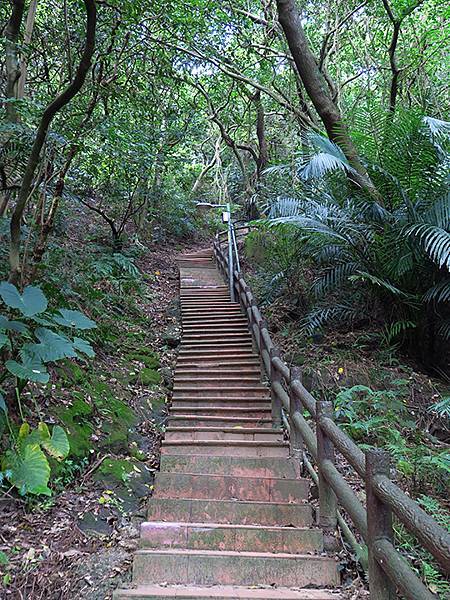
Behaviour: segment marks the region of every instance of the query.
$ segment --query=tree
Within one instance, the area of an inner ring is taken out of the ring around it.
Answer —
[[[21,274],[20,255],[21,224],[24,211],[28,201],[40,155],[51,123],[56,114],[73,99],[82,87],[91,64],[91,60],[95,47],[96,15],[96,5],[95,0],[83,0],[86,12],[86,35],[83,53],[76,72],[72,81],[45,109],[40,120],[23,176],[16,205],[11,217],[10,230],[11,234],[10,257],[10,271],[9,280],[13,283],[18,283]],[[20,0],[14,0],[13,11],[15,10],[16,3],[20,3]]]

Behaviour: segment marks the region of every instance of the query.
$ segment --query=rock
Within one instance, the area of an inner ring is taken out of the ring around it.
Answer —
[[[88,512],[81,517],[78,522],[78,526],[82,531],[92,533],[101,536],[109,536],[112,532],[113,529],[108,520],[111,515],[110,511],[102,508],[97,515],[91,512]]]
[[[160,372],[163,381],[166,386],[170,389],[172,389],[174,380],[173,370],[168,367],[162,367],[159,372]]]
[[[171,348],[176,348],[181,342],[181,333],[180,329],[176,326],[169,326],[163,334],[162,337],[162,341],[166,344]]]
[[[169,317],[176,318],[177,320],[181,320],[181,306],[180,301],[177,297],[177,299],[171,301],[168,305],[166,309],[166,315]]]

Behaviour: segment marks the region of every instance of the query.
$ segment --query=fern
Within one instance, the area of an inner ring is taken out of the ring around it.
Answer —
[[[356,272],[359,263],[351,262],[345,262],[347,263],[338,264],[326,270],[324,275],[315,281],[312,287],[312,291],[317,298],[322,296],[336,288],[341,287],[350,281],[349,276]]]
[[[450,234],[446,231],[438,227],[431,225],[421,223],[407,227],[405,231],[406,235],[413,236],[418,239],[424,250],[431,259],[434,262],[440,267],[445,266],[450,272]]]
[[[425,294],[423,298],[426,302],[445,303],[450,301],[450,279],[448,279],[440,282],[430,288]]]
[[[308,313],[301,323],[301,328],[310,335],[322,329],[324,325],[328,324],[334,321],[351,322],[361,316],[361,311],[356,307],[352,305],[343,303],[339,303],[331,306],[321,307],[316,307],[310,311]]]

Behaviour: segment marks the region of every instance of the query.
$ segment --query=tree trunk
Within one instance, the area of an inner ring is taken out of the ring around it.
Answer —
[[[18,122],[18,116],[17,109],[13,101],[18,98],[18,83],[21,71],[20,65],[18,45],[20,29],[23,18],[24,8],[24,0],[14,0],[13,3],[11,15],[5,30],[5,53],[6,75],[7,79],[6,86],[6,98],[11,101],[6,103],[6,110],[7,120],[13,123]]]
[[[87,16],[85,46],[81,60],[74,78],[64,91],[53,100],[46,108],[42,116],[25,170],[22,180],[15,209],[12,216],[10,226],[11,235],[10,252],[10,271],[9,280],[16,284],[20,277],[20,231],[23,214],[28,201],[34,176],[39,160],[41,151],[45,141],[50,124],[57,112],[70,102],[82,87],[91,64],[91,60],[95,46],[96,16],[96,7],[95,0],[84,0]]]
[[[267,166],[269,161],[267,140],[265,134],[265,116],[264,109],[261,98],[261,92],[257,91],[253,97],[257,113],[256,127],[259,150],[257,162],[257,178],[259,181],[261,174]]]
[[[35,20],[37,5],[37,0],[31,0],[27,15],[25,31],[23,45],[28,46],[31,42],[32,36]],[[26,59],[22,56],[20,67],[20,77],[18,82],[17,97],[20,99],[24,97],[24,93],[27,74],[27,63]]]
[[[351,177],[372,196],[377,202],[381,202],[380,196],[363,165],[338,108],[331,98],[327,84],[312,53],[301,23],[301,16],[295,0],[277,0],[279,20],[285,34],[287,42],[299,74],[306,91],[323,123],[329,138],[341,148],[350,164],[357,172]]]
[[[30,283],[35,279],[38,267],[42,260],[47,244],[48,237],[53,229],[56,215],[58,207],[64,191],[65,183],[65,178],[78,149],[78,146],[74,145],[70,148],[68,156],[64,164],[59,173],[58,179],[55,186],[55,190],[49,212],[42,224],[38,239],[35,244],[33,252],[31,272],[27,279]]]

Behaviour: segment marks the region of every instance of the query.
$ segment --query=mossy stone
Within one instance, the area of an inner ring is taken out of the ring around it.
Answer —
[[[145,367],[133,376],[131,380],[139,383],[144,386],[156,385],[161,382],[161,375],[156,370],[146,367]]]
[[[87,455],[92,446],[90,439],[94,429],[94,427],[89,418],[93,411],[92,407],[81,398],[75,397],[72,406],[64,409],[57,409],[56,414],[64,425],[67,432],[70,446],[70,455],[81,458]]]
[[[131,361],[138,361],[142,363],[147,367],[151,369],[155,369],[159,368],[160,364],[160,360],[158,354],[153,352],[145,352],[142,351],[138,352],[134,352],[126,354],[126,358]]]
[[[94,480],[103,480],[113,482],[122,482],[126,481],[128,477],[134,470],[134,461],[122,459],[109,459],[105,459],[94,476]]]

